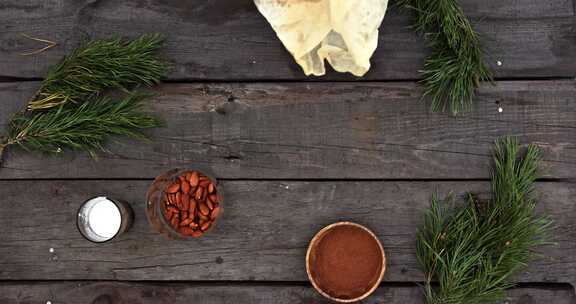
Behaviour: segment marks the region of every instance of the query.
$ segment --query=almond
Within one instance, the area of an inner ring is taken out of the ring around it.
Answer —
[[[171,220],[171,225],[176,228],[177,226],[178,228],[179,218],[178,214],[174,214]]]
[[[169,213],[173,213],[176,214],[180,211],[178,209],[172,206],[170,206],[167,208]]]
[[[212,222],[206,221],[208,222],[203,223],[200,228],[203,231],[205,231],[210,227],[211,223]]]
[[[183,194],[182,197],[182,210],[187,211],[189,210],[190,204],[190,198],[187,194]]]
[[[206,203],[201,202],[198,207],[199,207],[199,212],[203,215],[207,216],[210,212],[210,210],[206,204]]]
[[[208,192],[210,193],[214,193],[215,189],[215,187],[213,183],[209,183],[208,188]]]
[[[202,236],[203,234],[203,232],[199,230],[196,230],[192,232],[191,236],[196,238]]]
[[[180,222],[180,226],[189,226],[191,222],[192,224],[193,220],[194,219],[188,218],[186,219],[185,219]]]
[[[174,193],[178,192],[180,189],[180,183],[178,182],[176,182],[166,188],[166,192],[171,194]]]
[[[182,202],[182,198],[183,194],[182,192],[177,192],[175,195],[176,199],[176,203],[180,203]]]
[[[216,219],[218,216],[220,212],[221,208],[218,206],[214,208],[211,213],[210,216],[212,219]]]
[[[197,202],[194,198],[190,198],[189,210],[191,213],[195,211],[197,207]]]
[[[192,172],[189,182],[191,187],[194,188],[198,186],[199,180],[198,172],[194,171],[195,172]]]
[[[209,197],[209,198],[212,202],[217,203],[219,200],[217,195],[215,194],[211,194]]]
[[[201,213],[197,213],[198,218],[199,216],[200,221],[205,221],[209,220],[209,217]]]
[[[206,202],[207,207],[211,210],[214,209],[214,205],[210,199],[207,199]]]
[[[181,227],[177,230],[182,234],[192,236],[194,232],[191,228],[187,227]]]
[[[203,188],[200,187],[196,190],[195,197],[197,201],[201,200],[203,196]]]
[[[189,183],[187,183],[189,182],[185,180],[181,182],[181,189],[184,194],[188,194],[190,190],[190,188],[191,188]]]
[[[203,181],[202,179],[199,183],[199,186],[204,187],[202,188],[206,188],[210,183],[211,185],[211,182],[209,180],[205,179]]]

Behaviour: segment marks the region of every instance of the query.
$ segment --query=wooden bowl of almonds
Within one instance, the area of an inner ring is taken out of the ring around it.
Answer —
[[[150,223],[156,230],[172,239],[178,239],[197,238],[202,236],[215,225],[216,220],[222,215],[222,192],[216,179],[205,171],[193,169],[173,169],[157,177],[150,187],[147,196],[147,215]]]

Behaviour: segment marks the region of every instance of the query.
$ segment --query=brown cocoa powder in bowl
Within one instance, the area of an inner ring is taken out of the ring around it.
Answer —
[[[383,266],[383,258],[380,246],[371,234],[360,227],[349,225],[340,225],[328,230],[324,233],[310,253],[310,272],[318,288],[334,298],[343,299],[354,299],[363,295],[371,289],[379,280]]]

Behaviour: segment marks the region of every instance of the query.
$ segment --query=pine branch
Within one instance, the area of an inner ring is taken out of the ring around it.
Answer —
[[[497,140],[494,152],[494,169],[492,175],[492,199],[487,202],[481,202],[471,194],[465,206],[451,208],[452,198],[442,201],[434,197],[430,208],[425,215],[424,223],[417,235],[417,257],[426,274],[424,290],[428,304],[470,304],[493,303],[505,299],[505,289],[514,285],[507,280],[512,275],[527,265],[535,256],[533,248],[544,243],[545,236],[550,223],[548,219],[534,215],[535,202],[531,196],[534,182],[537,176],[537,168],[541,152],[534,146],[529,146],[525,155],[520,159],[517,140],[509,138]],[[434,289],[431,284],[433,280],[438,281],[439,287]]]
[[[483,55],[478,36],[465,15],[457,0],[399,0],[399,5],[411,9],[415,12],[415,19],[413,27],[418,31],[424,33],[428,44],[431,49],[431,53],[425,62],[423,73],[425,87],[424,96],[428,96],[431,100],[431,107],[433,111],[449,111],[454,114],[470,110],[475,89],[479,87],[480,81],[491,81],[492,77],[490,71],[483,60]]]
[[[153,128],[161,125],[157,119],[142,111],[142,102],[151,94],[133,93],[119,101],[112,100],[102,97],[94,97],[86,102],[77,105],[73,104],[62,104],[48,111],[21,112],[16,114],[10,122],[9,131],[5,145],[17,145],[27,150],[37,151],[54,154],[60,153],[66,148],[76,150],[87,151],[92,154],[99,150],[103,151],[105,142],[111,135],[124,136],[140,139],[146,138],[139,129]]]
[[[163,38],[159,35],[153,34],[143,36],[125,44],[119,39],[109,39],[93,41],[75,50],[59,64],[50,70],[37,95],[28,104],[28,110],[46,109],[70,102],[78,103],[99,94],[104,90],[110,88],[128,90],[137,85],[145,85],[150,86],[158,83],[168,70],[165,63],[156,57],[155,53],[163,44]]]

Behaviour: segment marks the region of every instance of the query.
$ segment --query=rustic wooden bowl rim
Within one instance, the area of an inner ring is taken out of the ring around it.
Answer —
[[[331,224],[319,230],[310,242],[307,250],[306,259],[306,269],[308,277],[314,288],[325,297],[335,302],[346,303],[357,302],[367,297],[377,289],[383,279],[386,268],[386,259],[384,249],[380,241],[377,237],[371,230],[364,226],[353,222],[344,221]],[[312,275],[310,267],[310,256],[313,249],[324,234],[330,230],[339,226],[354,226],[362,229],[371,235],[378,245],[380,249],[382,258],[382,268],[379,277],[371,288],[365,293],[355,298],[349,299],[342,299],[331,296],[320,288]]]

